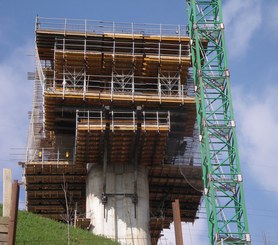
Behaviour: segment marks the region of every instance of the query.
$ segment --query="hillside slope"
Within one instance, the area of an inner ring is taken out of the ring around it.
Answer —
[[[67,227],[64,223],[58,222],[45,218],[39,216],[25,211],[19,211],[18,218],[17,230],[16,239],[16,244],[23,244],[27,245],[31,244],[52,245],[54,244],[61,245],[67,244]],[[70,230],[71,244],[76,244],[109,245],[116,245],[120,243],[118,243],[106,238],[99,236],[93,235],[93,234],[81,229],[74,229],[72,226]],[[0,213],[2,216],[2,204],[0,207]]]

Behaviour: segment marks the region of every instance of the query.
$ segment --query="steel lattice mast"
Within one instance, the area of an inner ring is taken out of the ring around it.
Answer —
[[[187,0],[187,4],[189,23],[189,31],[191,39],[191,47],[193,71],[193,75],[195,86],[197,116],[197,120],[199,131],[199,136],[202,159],[204,190],[208,220],[210,244],[250,244],[251,242],[248,225],[243,191],[242,178],[240,167],[233,109],[232,104],[230,85],[230,76],[228,68],[224,34],[224,26],[223,22],[221,0]]]

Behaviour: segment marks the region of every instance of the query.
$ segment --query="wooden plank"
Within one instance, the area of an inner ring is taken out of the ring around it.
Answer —
[[[4,224],[4,225],[9,223],[9,217],[0,217],[0,224]]]
[[[8,233],[8,224],[1,224],[0,227],[0,234],[3,233]]]
[[[160,98],[159,96],[154,94],[153,96],[143,95],[136,95],[135,93],[134,97],[134,101],[137,102],[150,102],[165,103],[184,104],[188,103],[191,104],[195,104],[195,98],[185,96],[184,98],[172,96],[173,97],[166,97],[164,96]],[[130,103],[131,99],[132,99],[130,95],[124,94],[120,94],[114,93],[111,98],[111,93],[97,93],[93,91],[88,91],[86,94],[86,99],[94,99],[100,101],[104,100],[111,101],[111,99],[114,101],[127,101]],[[51,92],[46,91],[45,94],[45,98],[58,98],[60,99],[64,97],[64,98],[73,99],[80,99],[80,103],[83,103],[83,93],[74,92],[67,90],[63,96],[63,92],[56,89],[57,90],[55,90]]]
[[[0,233],[0,241],[3,242],[7,242],[8,240],[8,234],[4,234]]]

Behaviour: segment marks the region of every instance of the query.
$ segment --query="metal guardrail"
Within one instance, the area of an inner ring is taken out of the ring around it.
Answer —
[[[67,162],[72,163],[74,159],[74,155],[73,154],[74,152],[72,148],[33,148],[35,149],[29,148],[26,152],[27,157],[26,160],[27,164],[30,163],[37,162],[42,163],[55,162],[59,163],[60,162]]]
[[[109,119],[106,119],[104,113],[101,111],[80,111],[76,110],[76,126],[86,126],[89,131],[91,127],[95,127],[99,126],[99,128],[103,128],[108,121],[110,124],[110,128],[113,132],[118,126],[125,126],[133,128],[133,130],[136,130],[138,121],[135,111],[123,112],[115,111],[111,111],[110,114]],[[147,127],[155,127],[159,131],[160,127],[168,127],[170,130],[170,112],[148,112],[142,111],[142,118],[140,121],[144,130]]]
[[[47,81],[45,84],[45,91],[48,93],[62,92],[64,95],[68,93],[72,93],[83,94],[84,98],[88,93],[106,93],[111,94],[111,96],[119,94],[127,95],[131,96],[131,101],[134,96],[157,96],[158,98],[165,97],[180,98],[193,97],[193,88],[192,84],[188,84],[184,85],[177,82],[178,81],[174,82],[169,85],[166,80],[164,82],[162,79],[154,78],[142,78],[137,82],[137,77],[130,79],[123,77],[123,82],[120,81],[121,78],[115,79],[110,81],[110,85],[111,86],[107,87],[107,82],[102,77],[94,76],[83,76],[83,77],[74,81],[70,79],[56,79],[55,84],[51,81]],[[106,76],[107,80],[112,77]]]
[[[136,42],[131,38],[124,41],[120,39],[112,40],[114,39],[105,40],[101,39],[75,39],[67,37],[65,38],[56,38],[54,48],[57,53],[71,51],[82,53],[85,55],[87,52],[102,53],[117,55],[123,54],[135,56],[137,55],[142,56],[142,54],[149,56],[155,56],[160,59],[164,59],[168,57],[175,58],[179,60],[180,63],[183,60],[190,59],[190,53],[189,55],[190,46],[189,42],[181,42],[167,43],[167,45],[163,45],[163,40],[162,42],[144,41],[144,47],[141,42]]]
[[[187,34],[186,25],[157,24],[145,23],[138,23],[116,22],[95,20],[79,19],[56,18],[52,18],[36,17],[36,30],[46,30],[57,31],[65,33],[70,33],[75,32],[87,34],[94,33],[98,34],[113,33],[117,33],[137,35],[150,36],[154,35],[161,36],[176,36],[174,37],[188,36]]]

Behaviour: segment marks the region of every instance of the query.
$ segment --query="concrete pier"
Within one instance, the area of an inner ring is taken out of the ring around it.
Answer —
[[[11,169],[7,168],[4,168],[3,171],[3,216],[5,217],[9,217],[10,215],[11,202],[12,184],[12,173]]]
[[[107,166],[106,178],[104,178],[103,169],[100,165],[88,165],[88,174],[86,188],[86,193],[87,197],[86,202],[86,208],[87,218],[91,218],[91,231],[95,234],[100,234],[118,241],[123,244],[142,245],[146,245],[150,244],[149,224],[149,198],[148,177],[147,172],[145,167],[139,167],[137,170],[137,174],[132,165],[115,165]],[[104,179],[106,179],[106,191],[104,192]],[[137,188],[134,188],[134,184],[137,177]]]

